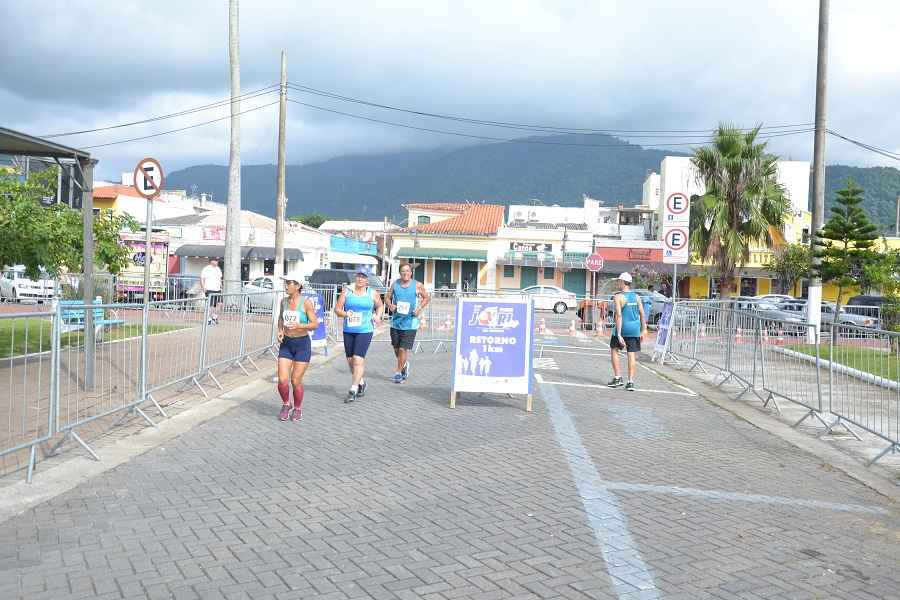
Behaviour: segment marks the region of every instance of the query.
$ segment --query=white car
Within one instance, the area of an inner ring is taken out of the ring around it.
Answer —
[[[571,309],[577,308],[577,298],[575,294],[564,289],[554,286],[540,285],[524,288],[519,292],[533,298],[535,310],[552,310],[558,314],[562,314]]]
[[[276,291],[281,291],[283,286],[276,286],[276,279],[272,276],[262,276],[254,279],[243,286],[243,292],[249,294],[249,307],[251,311],[261,311],[268,312],[272,310],[274,299],[274,295]]]
[[[769,294],[765,295],[754,296],[754,299],[762,301],[767,302],[778,304],[784,302],[794,300],[794,297],[789,295],[783,294]]]
[[[46,273],[42,273],[37,282],[26,277],[24,267],[15,267],[5,271],[0,279],[0,298],[6,301],[17,302],[43,302],[52,300],[54,296],[54,281],[48,277]]]

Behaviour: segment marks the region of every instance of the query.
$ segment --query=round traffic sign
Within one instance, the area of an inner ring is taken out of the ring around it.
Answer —
[[[595,253],[588,256],[585,260],[585,264],[588,270],[594,272],[598,272],[603,268],[604,264],[604,258],[599,254]]]
[[[668,211],[672,214],[681,214],[688,210],[690,203],[690,201],[686,194],[679,192],[674,192],[667,197],[666,204]]]
[[[667,230],[664,236],[664,243],[667,248],[673,250],[681,250],[687,245],[688,241],[687,228],[673,228]]]
[[[133,186],[136,191],[143,197],[151,200],[159,196],[163,186],[164,176],[162,168],[160,164],[157,160],[148,157],[141,160],[135,168]]]

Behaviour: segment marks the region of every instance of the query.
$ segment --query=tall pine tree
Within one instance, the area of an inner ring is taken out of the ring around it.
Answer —
[[[837,303],[833,322],[837,324],[843,292],[853,286],[859,286],[861,280],[865,278],[864,271],[867,264],[876,257],[875,243],[879,238],[878,230],[861,207],[863,191],[852,179],[848,179],[846,187],[837,191],[836,203],[831,209],[831,216],[828,221],[816,236],[818,248],[814,254],[821,262],[817,269],[818,274],[825,283],[834,283],[838,288]]]

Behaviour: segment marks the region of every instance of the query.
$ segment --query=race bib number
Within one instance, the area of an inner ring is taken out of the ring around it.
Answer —
[[[346,322],[349,327],[358,327],[362,326],[363,313],[359,312],[351,312],[347,314]]]
[[[284,325],[290,327],[299,324],[299,315],[298,311],[290,310],[285,310],[282,317]]]
[[[397,313],[401,315],[410,315],[410,303],[408,302],[399,301],[397,304]]]

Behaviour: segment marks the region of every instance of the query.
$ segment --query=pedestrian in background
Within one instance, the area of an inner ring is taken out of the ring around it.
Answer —
[[[216,258],[211,258],[207,266],[202,269],[200,276],[200,282],[201,288],[209,303],[210,309],[210,315],[209,324],[215,324],[219,321],[216,311],[222,292],[222,287],[223,275]]]
[[[304,298],[301,294],[304,283],[302,276],[298,273],[290,273],[282,277],[286,295],[281,301],[278,319],[278,341],[280,345],[277,364],[278,380],[277,388],[283,404],[278,418],[285,422],[289,417],[293,421],[300,421],[302,417],[302,407],[304,392],[302,381],[311,359],[311,341],[310,332],[315,331],[318,326],[314,303],[308,298]],[[293,410],[291,406],[291,394],[293,398]]]
[[[368,287],[368,274],[361,270],[356,273],[354,285],[343,288],[335,307],[335,314],[343,320],[343,334],[345,354],[352,377],[350,388],[344,401],[351,402],[364,396],[367,386],[364,378],[365,370],[365,358],[373,336],[374,328],[382,319],[384,306],[378,292]]]

